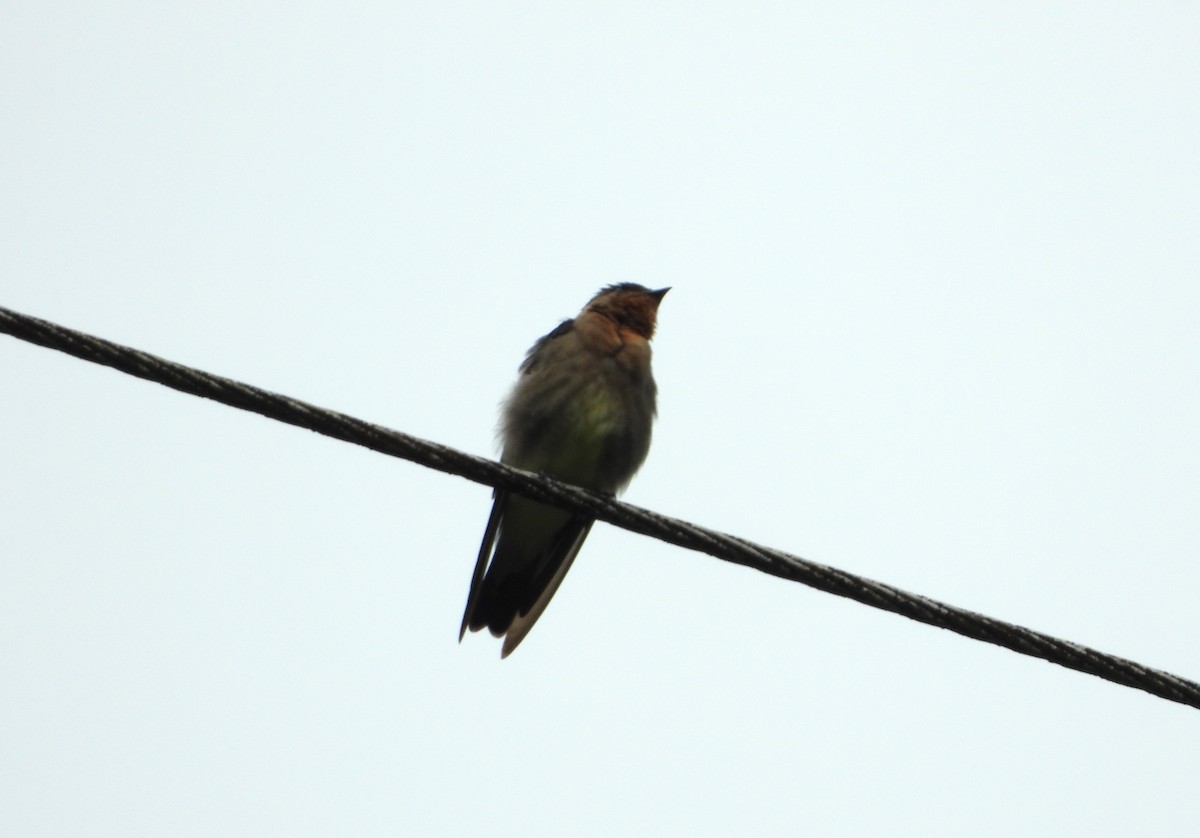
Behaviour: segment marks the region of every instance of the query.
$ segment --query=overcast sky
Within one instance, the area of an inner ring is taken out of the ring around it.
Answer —
[[[493,456],[497,409],[528,346],[609,282],[669,286],[654,347],[661,408],[650,455],[627,500],[1195,679],[1200,677],[1200,11],[1185,3],[239,4],[6,3],[0,39],[0,305],[473,452]],[[486,634],[455,640],[490,499],[488,489],[0,336],[0,833],[8,836],[781,835],[1188,835],[1200,817],[1200,712],[600,524],[543,619],[509,660]]]

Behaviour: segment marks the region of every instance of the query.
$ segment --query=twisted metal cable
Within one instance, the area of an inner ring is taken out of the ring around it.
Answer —
[[[522,471],[339,413],[169,361],[162,358],[0,307],[0,332],[188,393],[200,396],[480,483],[509,490],[573,512],[583,513],[622,528],[796,582],[915,620],[1200,709],[1200,683],[1017,625],[998,620],[726,534],[663,515],[536,474]]]

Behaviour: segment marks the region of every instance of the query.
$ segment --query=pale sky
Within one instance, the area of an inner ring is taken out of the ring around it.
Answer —
[[[337,4],[196,4],[7,3],[0,33],[0,305],[469,451],[493,456],[497,409],[528,346],[612,281],[669,287],[654,346],[661,401],[651,455],[626,500],[1195,679],[1200,677],[1200,48],[1200,11],[1188,4]],[[487,488],[172,391],[0,335],[0,834],[16,836],[773,835],[1106,836],[1191,834],[1200,815],[1200,712],[599,524],[538,627],[509,660],[486,634],[455,640],[490,501]]]

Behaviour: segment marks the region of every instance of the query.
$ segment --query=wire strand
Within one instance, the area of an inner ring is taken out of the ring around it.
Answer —
[[[573,512],[583,513],[619,527],[852,600],[914,620],[1200,709],[1200,683],[1023,627],[986,616],[732,536],[663,515],[536,474],[530,473],[243,383],[187,367],[150,354],[0,307],[0,332],[190,394],[209,399],[493,487],[503,488]]]

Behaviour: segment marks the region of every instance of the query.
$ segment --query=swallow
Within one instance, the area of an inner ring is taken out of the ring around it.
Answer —
[[[539,473],[594,491],[615,495],[627,486],[648,455],[658,390],[652,375],[650,342],[655,332],[659,303],[670,288],[651,290],[636,283],[621,283],[602,288],[574,319],[566,320],[535,343],[520,366],[518,380],[503,405],[499,431],[503,464]],[[497,490],[474,570],[459,636],[486,628],[496,637],[504,637],[500,657],[507,657],[523,640],[544,611],[571,566],[594,522],[592,518],[541,504],[505,490]]]

